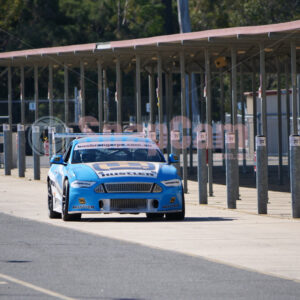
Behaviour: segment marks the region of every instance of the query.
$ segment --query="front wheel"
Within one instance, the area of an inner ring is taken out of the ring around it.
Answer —
[[[171,221],[180,221],[184,220],[185,216],[185,204],[184,193],[182,189],[182,208],[181,212],[171,213],[166,213],[166,220]]]
[[[62,213],[61,215],[63,220],[66,221],[79,221],[81,218],[81,214],[70,214],[68,213],[69,203],[69,184],[68,180],[65,180],[63,189],[62,206]]]
[[[56,213],[53,209],[53,197],[51,185],[48,179],[48,215],[50,219],[60,218],[61,216],[61,214],[57,212]]]

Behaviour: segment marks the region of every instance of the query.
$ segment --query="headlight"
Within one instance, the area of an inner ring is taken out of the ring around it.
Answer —
[[[154,185],[154,186],[152,190],[153,193],[158,193],[162,192],[162,189],[159,185],[155,184]]]
[[[100,184],[93,190],[97,193],[105,193],[105,191],[102,184]]]
[[[161,183],[165,185],[167,187],[177,187],[181,186],[181,180],[177,179],[171,179],[173,180],[162,181]]]
[[[77,180],[71,183],[71,185],[72,188],[88,188],[94,185],[95,183],[96,182],[86,181],[77,181]]]

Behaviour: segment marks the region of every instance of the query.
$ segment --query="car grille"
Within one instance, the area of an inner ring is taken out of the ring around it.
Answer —
[[[108,183],[110,184],[105,184],[106,191],[109,193],[147,193],[151,192],[151,189],[153,184],[151,183]]]
[[[147,199],[111,199],[110,202],[110,209],[113,210],[120,210],[139,209],[146,209],[147,207]]]

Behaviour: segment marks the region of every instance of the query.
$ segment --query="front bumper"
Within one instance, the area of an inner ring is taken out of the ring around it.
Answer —
[[[96,193],[94,190],[95,186],[88,188],[71,188],[69,196],[69,214],[76,213],[157,213],[180,212],[182,209],[182,187],[172,187],[164,188],[162,192],[158,193]]]

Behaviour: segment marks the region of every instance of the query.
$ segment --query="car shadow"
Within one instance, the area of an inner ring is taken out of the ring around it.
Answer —
[[[82,217],[81,222],[109,222],[130,223],[157,223],[162,222],[160,223],[171,222],[187,223],[192,222],[222,222],[233,221],[236,219],[232,218],[212,217],[186,217],[184,220],[180,221],[176,221],[166,220],[165,218],[159,219],[152,219],[150,220],[145,217],[108,217],[86,218]]]

